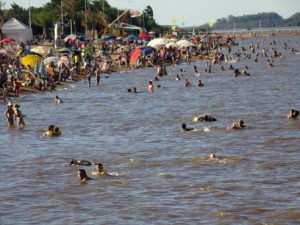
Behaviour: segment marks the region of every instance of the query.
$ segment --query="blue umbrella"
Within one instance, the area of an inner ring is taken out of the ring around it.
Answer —
[[[39,67],[37,59],[35,62],[34,74],[35,72],[37,74],[39,70]]]
[[[40,54],[35,52],[33,52],[29,50],[24,50],[19,54],[23,57],[24,57],[28,55],[37,55],[41,57],[42,58],[44,57]]]
[[[42,77],[45,77],[45,65],[43,61],[42,60],[40,67],[39,68],[39,72]]]
[[[136,40],[138,39],[137,35],[132,34],[128,36],[127,39]]]

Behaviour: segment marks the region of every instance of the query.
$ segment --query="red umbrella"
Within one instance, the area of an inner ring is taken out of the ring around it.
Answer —
[[[150,35],[145,33],[140,33],[142,34],[139,34],[138,38],[141,39],[149,39],[147,40],[154,38]]]
[[[16,41],[15,40],[11,38],[6,38],[2,40],[1,39],[0,43],[8,43]]]
[[[137,60],[140,54],[140,50],[141,49],[137,48],[135,49],[134,49],[130,57],[130,63],[135,63]]]

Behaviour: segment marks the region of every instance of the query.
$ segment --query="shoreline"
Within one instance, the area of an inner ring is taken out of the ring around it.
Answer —
[[[224,37],[231,35],[236,37],[236,40],[240,40],[260,38],[272,38],[291,37],[300,36],[300,32],[287,32],[277,33],[273,36],[267,33],[263,33],[259,34],[251,33],[251,30],[249,30],[249,33],[243,33],[237,34],[239,33],[231,34],[230,33],[224,34],[218,34]],[[109,72],[108,74],[111,75],[115,73],[135,71],[135,69],[128,68],[123,65],[120,69],[116,62],[115,60],[110,74]],[[43,93],[43,91],[38,90],[37,86],[32,87],[26,86],[22,86],[20,95],[24,94],[29,95],[35,93]],[[55,85],[60,86],[66,86],[72,83],[75,83],[86,78],[86,75],[82,74],[78,74],[80,75],[76,75],[76,80],[72,80],[62,81]],[[191,63],[205,60],[209,60],[212,58],[213,54],[209,54],[211,55],[201,56],[203,57],[195,56],[191,56],[190,64]],[[15,98],[13,90],[9,87],[8,96],[11,98]],[[50,48],[52,48],[52,45],[48,44],[42,44],[38,45],[33,45],[32,47],[42,46]],[[152,66],[139,68],[139,70],[149,69],[152,68],[154,69],[160,65],[155,65],[154,67]],[[176,65],[179,65],[186,62],[185,60],[181,59],[180,60]],[[164,64],[168,67],[174,64],[169,62]],[[0,95],[3,96],[3,88],[1,88],[0,91]],[[107,74],[107,73],[102,73],[101,76],[103,76]],[[21,82],[23,83],[26,81],[22,80]],[[11,86],[10,82],[8,86]],[[45,54],[42,56],[46,57]],[[114,56],[116,55],[111,55]],[[56,91],[55,89],[54,92]]]

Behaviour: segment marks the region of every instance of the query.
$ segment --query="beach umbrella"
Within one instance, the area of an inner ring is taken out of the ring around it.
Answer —
[[[23,56],[32,55],[36,55],[42,58],[44,57],[40,54],[39,53],[28,50],[25,50],[21,52],[20,55]]]
[[[69,40],[74,40],[78,37],[76,35],[72,34],[68,35],[68,36],[64,38],[64,42],[67,42]]]
[[[4,49],[0,49],[0,54],[2,54],[7,55],[7,51]]]
[[[140,48],[135,48],[137,49],[134,49],[130,57],[130,63],[132,63],[132,64],[136,62],[139,57],[141,50]]]
[[[170,43],[166,44],[167,49],[168,48],[173,47],[174,48],[178,48],[179,47],[177,43]]]
[[[47,48],[44,46],[38,46],[33,48],[32,47],[31,52],[33,52],[44,55],[45,54],[49,53],[48,52]]]
[[[62,48],[57,51],[60,53],[69,53],[72,51],[68,48]]]
[[[45,66],[44,61],[42,61],[39,68],[39,71],[38,71],[41,76],[44,77],[45,77]]]
[[[9,43],[14,42],[16,41],[12,38],[6,38],[2,40],[1,39],[0,43]]]
[[[145,39],[149,40],[153,38],[151,35],[144,33],[140,33],[142,34],[139,34],[138,38],[141,39]]]
[[[34,54],[29,54],[21,58],[21,60],[22,64],[26,66],[30,65],[31,68],[35,68],[36,63],[40,64],[43,59],[41,56]]]
[[[53,57],[49,57],[43,60],[43,61],[45,64],[49,63],[53,61],[55,63],[57,63],[60,59],[60,57],[59,57],[51,56]]]
[[[123,46],[119,47],[116,51],[116,53],[120,53],[126,51],[126,52],[130,50],[130,47],[128,46]]]
[[[137,40],[138,39],[137,35],[133,34],[132,34],[127,37],[125,38],[128,40]]]
[[[146,47],[148,46],[144,47],[141,47],[139,48],[141,53],[145,54],[146,55],[153,54],[153,49],[150,47]]]
[[[110,36],[105,37],[105,40],[109,41],[117,39],[116,38],[116,36],[112,35],[108,35]]]
[[[62,66],[60,65],[65,64],[67,67],[69,63],[69,60],[67,56],[62,56],[57,63],[58,63],[58,66]]]
[[[190,41],[187,40],[180,40],[176,42],[179,46],[180,46],[185,43]]]
[[[37,60],[35,63],[34,72],[37,74],[39,70],[39,65]]]

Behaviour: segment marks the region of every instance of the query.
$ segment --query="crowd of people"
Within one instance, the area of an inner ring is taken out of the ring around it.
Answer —
[[[13,105],[8,91],[9,85],[17,99],[22,86],[32,86],[37,85],[41,91],[51,90],[55,90],[55,83],[68,79],[74,79],[74,75],[80,75],[85,74],[88,82],[88,86],[91,86],[92,75],[96,81],[96,85],[100,86],[100,78],[102,74],[106,74],[112,72],[112,66],[116,61],[119,68],[128,68],[157,67],[155,78],[149,81],[147,89],[149,93],[153,93],[155,90],[154,82],[162,81],[164,76],[168,76],[167,65],[175,65],[183,61],[191,63],[192,48],[186,48],[180,49],[162,47],[153,51],[149,56],[144,53],[140,53],[137,60],[132,63],[130,61],[130,52],[137,47],[146,43],[131,42],[122,43],[123,51],[117,51],[121,48],[116,41],[99,43],[99,54],[94,57],[88,53],[83,57],[76,54],[66,57],[72,57],[70,66],[61,63],[61,69],[51,61],[48,66],[48,71],[52,71],[50,76],[44,77],[34,72],[30,66],[22,65],[19,57],[11,59],[1,57],[0,76],[0,84],[3,91],[3,98],[4,102],[8,101],[6,115],[7,122],[9,127],[13,127],[16,120],[17,126],[25,126],[24,117],[18,104]],[[232,53],[232,46],[234,42],[222,39],[220,36],[207,37],[204,42],[200,42],[196,45],[195,56],[199,59],[206,59],[206,67],[203,72],[198,70],[197,66],[193,66],[194,76],[199,76],[203,73],[211,74],[213,70],[225,70],[224,61],[229,64],[227,70],[232,72],[232,77],[246,76],[250,76],[247,66],[239,69],[236,63],[234,67],[231,62],[235,63],[243,60],[249,60],[254,57],[254,62],[258,62],[258,60],[266,59],[266,65],[270,67],[274,66],[274,58],[285,58],[275,47],[275,43],[272,42],[274,47],[268,51],[266,48],[261,48],[259,43],[249,45],[250,54],[243,45],[237,52]],[[73,159],[69,165],[82,166],[96,165],[96,171],[91,175],[110,175],[103,168],[102,163],[94,164],[85,160],[75,160]],[[218,120],[211,115],[205,114],[193,117],[193,122],[214,122]],[[45,136],[56,137],[62,135],[60,129],[54,125],[49,125],[48,129],[44,134]],[[242,118],[226,128],[243,130],[247,127]],[[89,177],[84,169],[78,169],[78,177],[81,182],[85,182],[94,178]],[[299,115],[299,111],[292,108],[287,116],[288,119],[297,119]],[[25,68],[28,72],[28,79],[24,82],[20,84],[20,74]],[[77,40],[68,42],[68,46],[73,49],[83,45]],[[188,127],[186,123],[182,123],[180,132],[191,131],[195,131],[196,129]],[[183,84],[184,87],[190,87],[194,85],[185,77]],[[60,104],[64,101],[57,95],[54,100],[54,104]],[[127,89],[129,93],[137,93],[137,87]],[[201,87],[205,86],[200,79],[195,86]],[[95,52],[95,47],[89,43],[83,48],[90,47]],[[181,75],[176,74],[176,81],[181,81]],[[209,157],[213,159],[217,158],[214,153]],[[292,54],[299,52],[293,48]],[[112,55],[118,55],[114,60]],[[181,68],[179,73],[185,73]],[[62,76],[56,76],[59,71]],[[288,47],[285,42],[284,47]],[[157,88],[161,87],[160,83]]]

